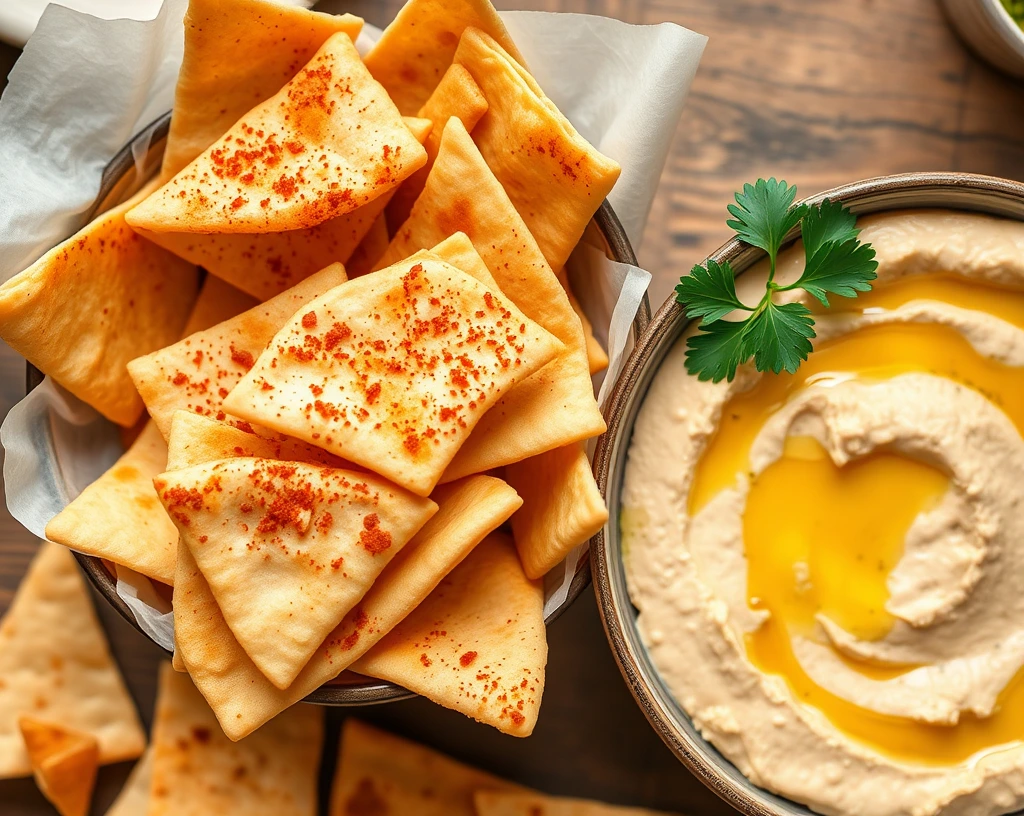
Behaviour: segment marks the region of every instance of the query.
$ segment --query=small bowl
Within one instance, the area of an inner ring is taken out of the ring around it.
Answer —
[[[591,561],[600,614],[617,663],[629,688],[650,724],[675,755],[704,783],[736,809],[749,816],[813,816],[808,808],[773,794],[753,784],[712,745],[704,739],[658,675],[636,626],[637,611],[630,602],[621,552],[620,497],[628,449],[639,408],[662,361],[689,324],[682,307],[671,297],[661,308],[625,363],[608,405],[608,430],[598,443],[594,463],[596,477],[609,508],[609,521],[591,542]],[[912,208],[943,208],[975,211],[1024,221],[1024,184],[992,177],[954,173],[916,173],[876,178],[841,186],[804,200],[814,205],[826,198],[841,202],[860,215],[888,210]],[[763,257],[763,253],[734,239],[719,248],[709,259],[722,263],[728,261],[739,274]]]
[[[125,200],[158,170],[162,158],[170,123],[169,112],[146,128],[119,152],[104,170],[99,193],[89,213],[89,218]],[[410,698],[416,695],[394,684],[346,672],[338,678],[307,696],[305,702],[335,706],[357,706],[387,702]],[[596,230],[587,230],[600,239],[609,258],[618,262],[637,266],[636,256],[620,222],[608,202],[604,202],[591,221]],[[127,621],[145,635],[130,608],[116,592],[116,578],[100,558],[75,552],[75,556],[90,580],[100,593]],[[588,552],[578,561],[566,598],[546,615],[546,623],[551,624],[572,604],[591,580]],[[632,339],[640,337],[650,322],[651,314],[649,301],[645,293],[632,326]],[[33,365],[27,364],[26,387],[29,392],[43,381],[43,375]],[[41,444],[50,444],[53,440],[43,440]]]
[[[1013,19],[999,0],[942,0],[946,15],[965,43],[981,58],[1000,70],[1013,76],[1024,78],[1024,29]]]

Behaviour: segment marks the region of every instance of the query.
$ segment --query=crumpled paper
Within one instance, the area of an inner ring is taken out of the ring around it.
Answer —
[[[187,0],[165,0],[157,16],[150,21],[104,20],[54,5],[48,7],[13,72],[0,104],[0,279],[7,279],[82,226],[96,197],[104,167],[123,145],[170,108],[182,47],[182,20]],[[675,128],[707,38],[675,25],[633,26],[609,18],[539,12],[509,12],[504,19],[540,85],[586,138],[621,164],[624,172],[609,198],[634,245],[638,246]],[[114,462],[121,452],[116,428],[48,378],[9,413],[0,431],[6,454],[4,473],[9,511],[27,528],[41,538],[47,521]],[[582,244],[567,267],[575,290],[610,358],[609,370],[595,380],[602,406],[631,346],[631,325],[651,276],[637,267],[614,263],[592,248]],[[164,648],[173,649],[173,617],[147,579],[128,570],[118,570],[117,588],[145,631]],[[555,610],[565,598],[583,547],[547,576],[545,613]],[[359,44],[366,48],[378,33],[368,26]]]

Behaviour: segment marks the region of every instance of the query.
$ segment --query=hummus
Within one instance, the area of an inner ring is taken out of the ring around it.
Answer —
[[[732,383],[701,383],[684,370],[685,339],[678,343],[661,366],[637,418],[626,469],[621,523],[627,576],[641,634],[664,682],[704,736],[756,784],[826,814],[857,816],[1005,815],[1024,806],[1024,223],[965,213],[922,211],[863,217],[861,239],[875,246],[880,267],[874,291],[818,311],[815,350],[795,375],[762,375],[744,366]],[[779,258],[783,282],[799,275],[803,252],[792,249]],[[763,290],[763,275],[756,269],[739,279],[740,289]]]

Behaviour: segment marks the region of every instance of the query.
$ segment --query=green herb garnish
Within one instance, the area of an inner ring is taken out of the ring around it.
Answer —
[[[765,294],[754,308],[741,302],[735,290],[735,274],[728,263],[709,261],[706,266],[696,265],[676,288],[676,300],[685,306],[688,317],[703,319],[699,332],[688,339],[686,370],[704,380],[733,380],[738,366],[752,358],[758,371],[794,373],[812,349],[810,341],[815,335],[810,309],[798,302],[776,303],[774,293],[802,288],[828,308],[828,293],[850,298],[870,289],[878,268],[873,247],[859,242],[855,216],[841,204],[825,200],[819,206],[793,205],[797,189],[773,178],[744,185],[743,192],[735,194],[736,204],[727,207],[733,218],[726,222],[741,241],[764,250],[769,256],[770,265]],[[785,286],[775,282],[777,255],[787,234],[799,224],[806,258],[804,270],[799,279]],[[736,310],[750,313],[743,321],[722,319]]]

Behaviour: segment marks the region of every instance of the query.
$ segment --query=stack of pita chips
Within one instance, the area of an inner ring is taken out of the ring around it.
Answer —
[[[590,376],[607,361],[565,280],[564,264],[618,176],[619,168],[585,141],[539,88],[488,0],[410,0],[363,61],[353,45],[362,21],[257,0],[191,0],[185,22],[185,49],[162,171],[151,186],[96,221],[0,288],[0,334],[54,379],[117,423],[131,427],[146,409],[150,419],[121,459],[48,524],[48,538],[173,587],[177,668],[187,672],[229,739],[241,740],[347,669],[395,682],[512,735],[528,736],[539,715],[547,654],[541,578],[571,550],[589,539],[608,517],[583,446],[605,430]]]

